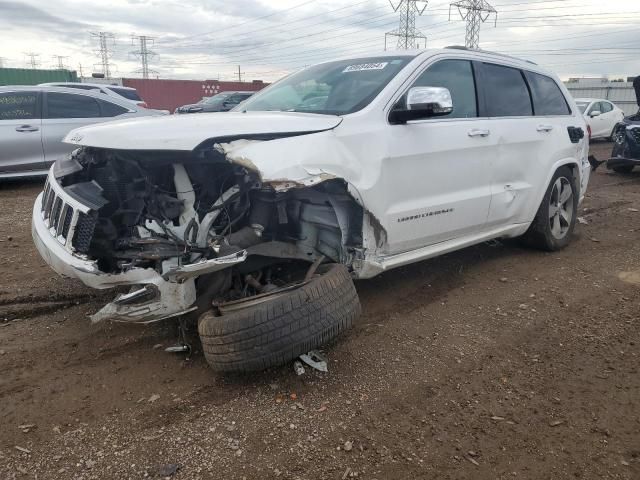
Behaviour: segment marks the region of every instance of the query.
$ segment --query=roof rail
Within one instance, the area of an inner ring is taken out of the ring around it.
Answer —
[[[471,49],[467,47],[458,45],[453,45],[451,46],[447,46],[443,48],[448,49],[462,50],[471,51],[478,51],[478,52],[490,54],[503,57],[526,62],[534,65],[538,64],[530,60],[522,59],[513,56],[497,52],[490,51],[478,49]]]

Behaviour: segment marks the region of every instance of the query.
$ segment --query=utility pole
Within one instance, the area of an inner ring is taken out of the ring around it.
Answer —
[[[156,53],[148,49],[149,45],[154,43],[154,38],[147,36],[142,35],[138,36],[132,35],[132,44],[139,43],[139,50],[133,51],[129,53],[135,55],[140,58],[142,67],[139,71],[144,79],[149,79],[149,72],[158,73],[154,71],[149,69],[149,58],[156,56]]]
[[[109,51],[109,43],[112,47],[115,43],[115,36],[109,32],[92,32],[91,37],[98,40],[98,49],[95,54],[100,58],[100,66],[105,78],[111,78],[111,65],[109,61],[112,56],[112,52]]]
[[[25,55],[30,58],[27,62],[27,65],[32,69],[36,69],[40,64],[38,58],[41,55],[33,52],[25,52]]]
[[[497,12],[494,7],[484,0],[462,0],[450,4],[449,15],[449,21],[451,17],[451,7],[457,7],[462,19],[466,21],[465,47],[472,49],[479,49],[479,41],[481,24],[487,21],[491,15],[495,15],[495,24],[497,24]]]
[[[82,79],[84,77],[83,72],[82,62],[78,64],[79,68],[80,78]]]
[[[56,55],[53,55],[53,59],[57,61],[56,62],[55,67],[59,70],[64,70],[68,68],[67,65],[64,64],[64,60],[70,57],[66,56]]]
[[[395,12],[400,12],[400,19],[399,28],[385,34],[385,51],[387,48],[387,36],[393,36],[398,37],[397,46],[398,49],[413,49],[417,48],[416,39],[423,39],[425,47],[427,39],[426,36],[416,29],[416,15],[421,16],[427,8],[428,0],[402,0],[395,6],[391,0],[388,0]]]

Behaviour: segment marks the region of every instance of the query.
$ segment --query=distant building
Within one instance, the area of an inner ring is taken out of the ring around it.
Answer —
[[[571,78],[564,83],[574,98],[599,98],[609,100],[615,104],[628,115],[635,114],[638,110],[635,92],[632,83],[635,77],[628,77],[626,81],[620,81],[623,79],[610,80],[606,78]]]

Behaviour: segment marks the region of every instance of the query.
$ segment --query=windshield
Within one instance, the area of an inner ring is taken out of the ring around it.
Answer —
[[[414,57],[406,56],[396,57],[372,57],[344,60],[317,65],[303,70],[284,78],[267,89],[246,100],[239,109],[243,111],[279,111],[302,112],[338,115],[353,113],[367,106],[391,80]]]
[[[231,95],[227,93],[221,93],[203,100],[201,103],[204,104],[217,106],[222,105],[222,103]]]
[[[576,102],[578,108],[582,114],[584,114],[586,110],[590,103],[591,102]]]

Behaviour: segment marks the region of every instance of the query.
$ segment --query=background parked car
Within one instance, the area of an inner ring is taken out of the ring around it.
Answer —
[[[610,101],[602,99],[580,98],[575,100],[577,105],[583,114],[590,130],[590,138],[595,139],[602,138],[611,139],[615,127],[625,116],[623,111]]]
[[[0,178],[45,175],[49,166],[56,160],[74,149],[73,145],[63,144],[62,140],[70,130],[86,125],[124,118],[140,116],[160,115],[162,111],[141,108],[128,101],[121,100],[113,96],[107,96],[96,91],[44,86],[16,86],[14,87],[0,87]]]
[[[181,114],[186,113],[219,112],[225,112],[230,110],[246,99],[252,96],[255,92],[234,91],[236,92],[224,92],[208,98],[194,104],[185,105],[176,109],[175,113]]]
[[[132,103],[138,107],[143,108],[149,108],[147,104],[140,96],[135,88],[113,85],[88,83],[66,82],[56,82],[52,83],[43,83],[38,86],[53,86],[92,91],[96,91],[109,96]]]

